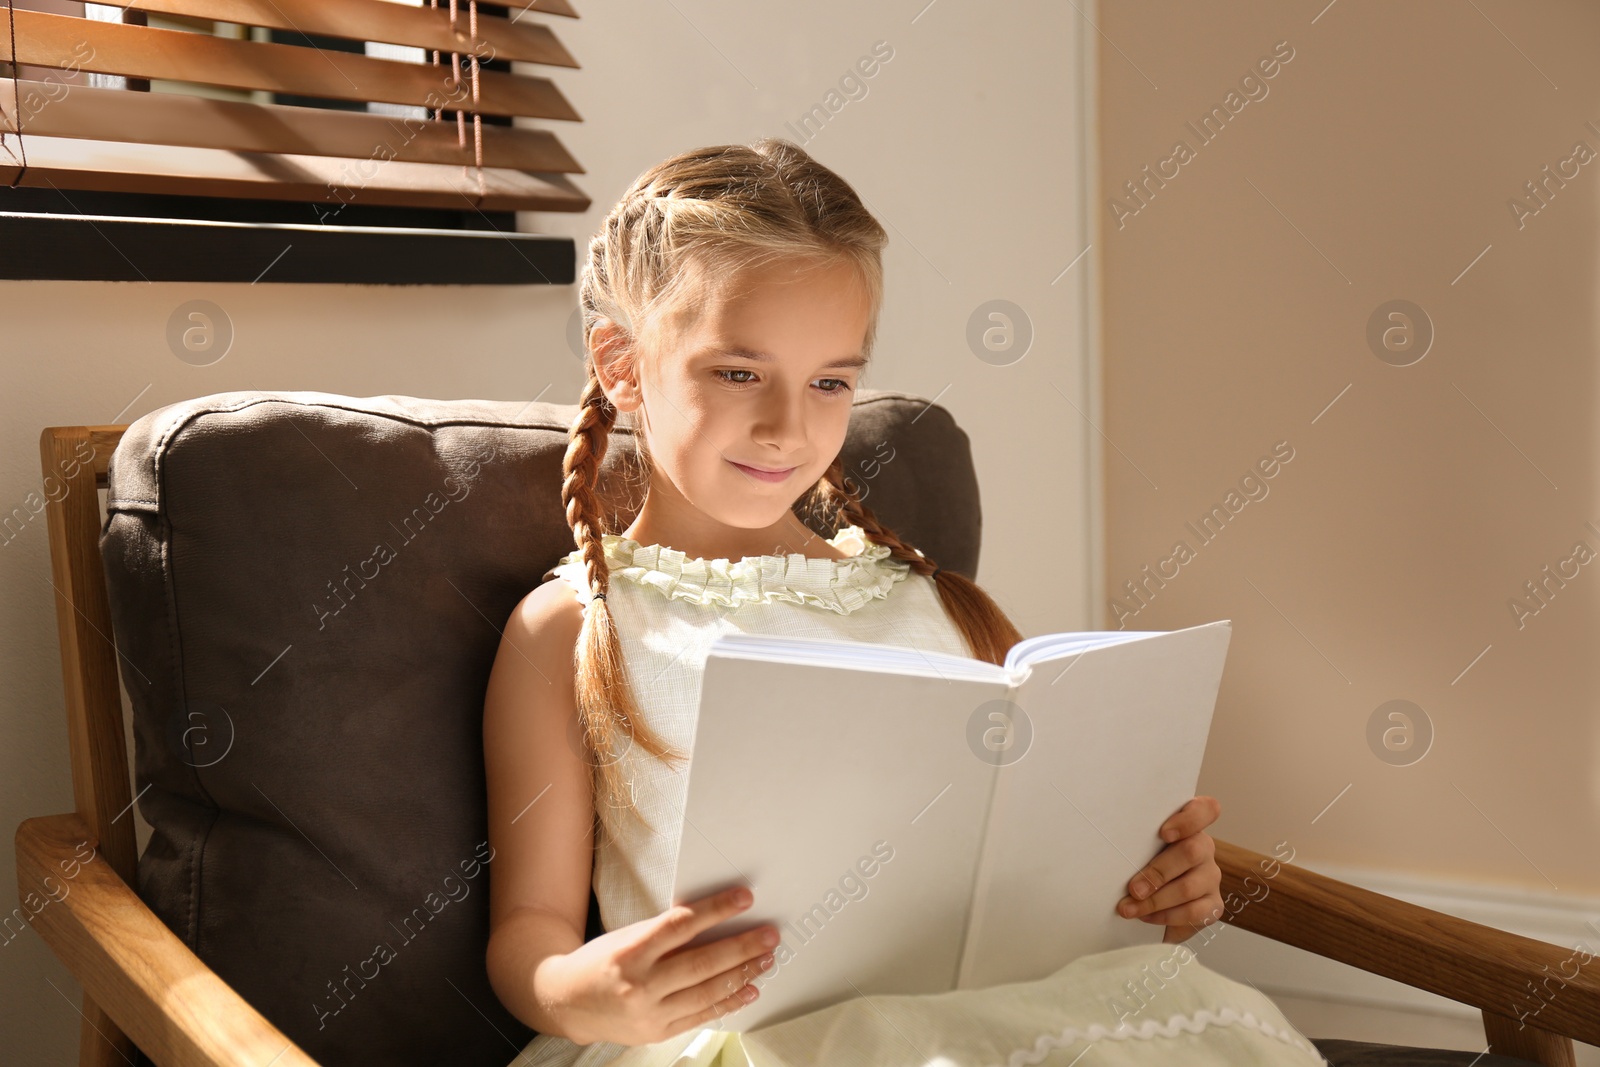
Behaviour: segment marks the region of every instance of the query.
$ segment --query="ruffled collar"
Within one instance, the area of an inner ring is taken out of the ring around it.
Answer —
[[[749,603],[786,602],[813,605],[845,615],[876,599],[883,599],[911,571],[909,562],[891,559],[891,548],[870,540],[861,526],[845,525],[826,543],[851,555],[839,559],[806,557],[802,554],[745,556],[738,560],[690,558],[683,552],[657,544],[644,545],[618,534],[605,534],[601,537],[612,579],[620,579],[656,590],[668,599],[731,607]],[[562,566],[580,560],[576,549],[560,560]],[[588,593],[580,589],[580,598],[587,603]]]

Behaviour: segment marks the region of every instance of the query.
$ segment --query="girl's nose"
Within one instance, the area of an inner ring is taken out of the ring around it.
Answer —
[[[786,452],[804,441],[806,436],[804,393],[778,389],[772,391],[762,404],[756,424],[753,428],[753,438],[778,450]]]

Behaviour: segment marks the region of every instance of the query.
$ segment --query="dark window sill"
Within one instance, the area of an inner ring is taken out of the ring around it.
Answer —
[[[571,285],[576,279],[576,250],[573,238],[515,232],[513,213],[407,212],[374,208],[367,215],[348,209],[339,221],[364,224],[325,225],[308,218],[313,208],[296,204],[288,222],[277,203],[204,204],[204,208],[225,207],[231,217],[176,217],[206,212],[166,210],[201,203],[195,198],[130,198],[112,194],[74,193],[70,202],[56,190],[50,203],[29,189],[0,189],[0,280],[197,281],[408,285],[533,284]],[[138,214],[140,206],[158,208],[147,215]],[[485,229],[464,228],[476,222]]]

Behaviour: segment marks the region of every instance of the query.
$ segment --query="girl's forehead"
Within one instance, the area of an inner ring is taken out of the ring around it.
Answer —
[[[720,271],[701,265],[692,270],[689,277],[690,302],[704,309],[734,309],[762,302],[807,300],[825,297],[867,300],[867,288],[856,266],[846,259],[791,258],[771,261]]]
[[[687,301],[679,320],[688,332],[710,335],[761,331],[816,333],[820,330],[846,332],[864,329],[870,310],[869,295],[854,271],[843,269],[800,274],[778,273],[775,278],[746,280],[741,283],[724,285],[698,298]]]
[[[706,357],[748,354],[757,362],[793,362],[819,366],[852,360],[860,366],[871,309],[869,296],[857,272],[845,260],[813,261],[806,270],[786,261],[721,276],[702,270],[656,318],[655,353],[682,367]]]

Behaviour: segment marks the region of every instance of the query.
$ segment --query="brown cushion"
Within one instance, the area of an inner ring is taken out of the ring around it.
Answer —
[[[485,976],[489,878],[481,735],[482,700],[503,624],[515,604],[572,545],[559,497],[560,466],[575,405],[235,391],[196,399],[153,411],[130,426],[111,460],[109,514],[101,542],[123,679],[133,705],[137,803],[154,832],[139,862],[138,894],[196,954],[321,1064],[504,1064],[533,1034],[500,1006]],[[903,393],[860,391],[843,457],[880,519],[943,566],[975,577],[982,519],[967,438],[944,409]],[[631,436],[614,435],[607,470],[634,449]]]

